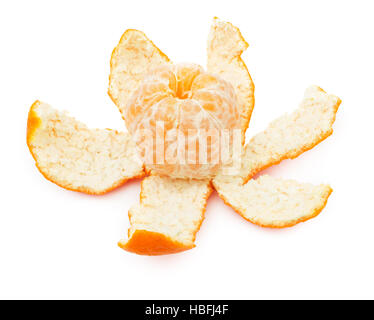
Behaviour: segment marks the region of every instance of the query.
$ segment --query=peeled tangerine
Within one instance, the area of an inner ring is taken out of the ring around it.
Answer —
[[[126,105],[124,117],[128,129],[134,138],[141,156],[146,164],[147,168],[159,174],[180,178],[196,178],[201,179],[213,176],[222,164],[230,160],[236,135],[240,139],[240,114],[237,104],[237,99],[234,89],[230,83],[215,75],[207,73],[199,65],[191,64],[164,65],[151,71],[143,80]]]

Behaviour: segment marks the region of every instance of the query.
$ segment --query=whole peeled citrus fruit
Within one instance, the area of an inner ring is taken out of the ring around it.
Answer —
[[[181,178],[195,178],[199,179],[212,177],[223,163],[223,141],[228,141],[224,149],[231,154],[234,130],[240,130],[240,115],[237,104],[237,98],[233,86],[216,75],[207,73],[197,64],[180,64],[162,66],[150,71],[144,78],[140,85],[133,93],[126,106],[125,113],[125,120],[128,129],[135,139],[138,149],[148,168],[162,175]]]

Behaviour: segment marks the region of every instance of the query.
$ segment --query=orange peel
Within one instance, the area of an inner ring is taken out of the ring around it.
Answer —
[[[130,179],[144,177],[143,165],[135,150],[135,145],[129,134],[107,129],[90,129],[82,123],[74,119],[44,103],[37,101],[30,107],[27,126],[27,144],[37,167],[45,178],[61,187],[73,191],[77,191],[89,194],[104,194],[122,185]]]
[[[134,29],[130,29],[125,31],[116,47],[113,51],[110,62],[110,70],[108,94],[119,109],[123,118],[126,104],[133,91],[136,90],[145,75],[153,68],[170,63],[169,58],[149,40],[143,32]]]
[[[252,179],[243,185],[235,183],[213,183],[216,190],[223,201],[245,219],[253,223],[262,227],[275,228],[283,228],[290,227],[315,217],[323,210],[332,191],[331,187],[327,185],[320,185],[316,186],[306,183],[301,183],[291,180],[285,180],[264,175],[255,180]]]
[[[131,237],[130,241],[121,240],[117,243],[119,247],[129,252],[134,253],[141,255],[146,255],[150,256],[161,255],[173,254],[185,251],[194,248],[195,245],[191,244],[187,244],[181,243],[172,239],[172,238],[161,233],[151,231],[143,230],[135,230]]]
[[[286,159],[293,159],[312,148],[330,136],[333,132],[333,126],[341,100],[337,97],[327,93],[319,87],[315,86],[311,86],[305,90],[304,98],[297,109],[293,113],[284,115],[271,122],[266,130],[257,134],[246,144],[241,161],[241,169],[236,178],[241,179],[244,184],[258,173],[267,168],[277,164]],[[228,179],[233,177],[225,177],[222,170],[215,178],[216,181]]]
[[[207,200],[212,191],[212,187],[209,180],[197,180],[175,179],[152,175],[143,180],[141,186],[140,202],[129,209],[129,217],[131,226],[129,230],[129,239],[119,241],[118,245],[123,249],[131,252],[143,255],[153,255],[170,254],[188,250],[194,247],[194,243],[196,235],[204,219]]]
[[[286,159],[293,159],[312,148],[330,136],[333,132],[333,126],[341,101],[338,97],[328,94],[318,86],[311,86],[305,92],[304,98],[297,110],[290,114],[286,114],[270,123],[266,130],[254,136],[246,146],[244,153],[242,174],[245,182],[252,178],[255,174]]]
[[[232,84],[235,89],[238,99],[239,108],[241,115],[241,126],[243,134],[243,144],[245,136],[244,135],[249,123],[254,106],[255,101],[254,96],[254,84],[246,66],[240,55],[250,46],[243,37],[239,29],[230,23],[221,20],[215,17],[213,21],[208,39],[207,54],[207,69],[209,73],[217,74],[227,81]]]

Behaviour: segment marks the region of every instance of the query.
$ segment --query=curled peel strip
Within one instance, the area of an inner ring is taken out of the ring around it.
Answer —
[[[135,253],[145,255],[156,255],[176,253],[193,248],[196,235],[204,219],[205,211],[207,200],[213,190],[209,180],[197,180],[175,179],[152,175],[142,181],[140,198],[140,202],[129,209],[129,215],[131,226],[129,230],[129,239],[120,241],[119,246],[125,250]]]
[[[90,129],[82,123],[74,119],[44,103],[36,101],[32,106],[29,112],[27,132],[27,143],[39,171],[50,181],[66,189],[91,194],[104,194],[122,185],[130,179],[144,177],[143,165],[135,150],[135,145],[127,133],[106,129]]]
[[[254,96],[254,84],[246,66],[240,55],[250,46],[243,37],[239,29],[230,23],[222,21],[218,18],[214,18],[208,39],[207,56],[207,70],[213,74],[217,74],[233,85],[238,99],[239,107],[241,114],[241,125],[243,132],[243,138],[249,123],[254,106],[255,101]]]
[[[124,119],[125,115],[125,110],[126,104],[133,91],[135,91],[149,70],[167,64],[171,63],[168,57],[149,40],[143,32],[137,30],[129,29],[122,36],[118,44],[112,54],[110,64],[110,70],[108,94],[119,109]]]

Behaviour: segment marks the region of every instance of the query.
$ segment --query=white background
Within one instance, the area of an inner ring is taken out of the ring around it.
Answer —
[[[235,299],[270,298],[374,298],[374,258],[373,159],[374,75],[373,6],[372,1],[139,1],[2,1],[0,5],[0,95],[1,99],[0,268],[0,298],[80,298],[148,299],[208,298]],[[289,229],[271,230],[258,227],[245,221],[222,202],[214,192],[209,201],[205,221],[198,235],[196,248],[182,254],[158,257],[147,257],[130,254],[117,247],[117,241],[126,235],[128,224],[127,211],[138,199],[140,181],[134,181],[107,195],[96,197],[66,191],[45,180],[35,167],[26,145],[25,136],[28,109],[37,98],[59,109],[64,109],[92,127],[109,127],[123,130],[124,126],[119,113],[107,94],[110,54],[126,28],[142,29],[175,63],[187,61],[205,64],[206,38],[214,15],[239,26],[250,47],[243,56],[256,85],[256,103],[247,138],[265,128],[269,121],[296,108],[307,86],[315,84],[343,99],[334,128],[334,135],[313,149],[296,159],[267,170],[267,174],[316,184],[329,182],[334,190],[324,211],[316,218]]]

